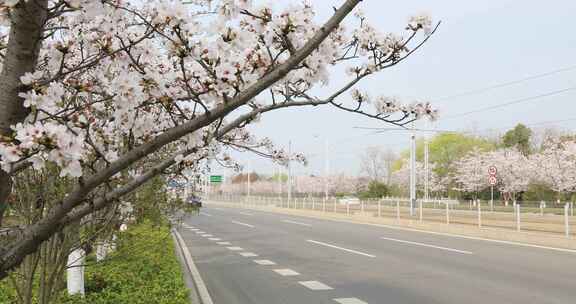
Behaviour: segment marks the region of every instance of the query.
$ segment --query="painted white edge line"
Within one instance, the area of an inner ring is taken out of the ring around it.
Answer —
[[[252,228],[256,227],[254,226],[249,224],[236,221],[231,221],[231,222],[236,224],[241,225]]]
[[[458,238],[481,241],[524,247],[535,248],[567,253],[576,254],[576,249],[570,249],[547,246],[511,241],[500,240],[494,239],[470,236],[441,232],[429,231],[383,224],[371,223],[363,223],[352,221],[340,219],[336,219],[324,218],[316,216],[299,216],[290,214],[286,214],[297,217],[311,218],[319,220],[354,224],[358,225],[362,225],[385,228],[395,230],[416,232],[421,233],[444,236]],[[280,214],[285,214],[281,212],[267,211],[267,213]]]
[[[185,243],[178,231],[172,230],[173,235],[176,239],[176,241],[182,252],[187,266],[189,271],[192,276],[202,304],[212,304],[214,303],[207,289],[206,285],[201,276],[196,266],[188,249],[185,245]]]
[[[261,212],[274,215],[279,214],[303,218],[310,218],[320,220],[353,224],[360,225],[364,225],[385,228],[396,230],[407,231],[437,235],[458,238],[481,241],[524,247],[535,248],[567,253],[576,254],[576,249],[570,249],[547,246],[511,241],[500,240],[494,239],[470,236],[460,235],[442,232],[428,231],[404,227],[383,224],[369,223],[364,223],[340,219],[335,219],[325,218],[317,216],[295,215],[282,212],[260,210]]]
[[[447,251],[452,252],[464,254],[473,254],[473,252],[445,247],[422,243],[410,241],[391,238],[385,237],[380,237],[381,239],[396,242],[413,245],[426,247],[438,249]]]
[[[337,246],[332,244],[322,242],[313,240],[307,240],[307,242],[313,243],[315,244],[324,246],[332,248],[337,249],[348,252],[372,258],[373,258],[377,257],[374,255],[359,251],[342,247]]]
[[[505,244],[510,245],[543,249],[562,252],[576,254],[576,250],[540,245],[526,243],[511,241],[500,240],[485,238],[470,236],[460,235],[448,233],[441,232],[427,231],[409,228],[390,226],[390,225],[367,223],[363,224],[368,225],[379,227],[387,228],[391,229],[408,231],[424,233],[443,236],[474,240]],[[354,223],[353,221],[348,223]]]
[[[313,226],[310,224],[299,222],[288,220],[282,220],[282,222],[298,225],[309,227]]]

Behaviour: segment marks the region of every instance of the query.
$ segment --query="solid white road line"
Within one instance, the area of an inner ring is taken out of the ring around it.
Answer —
[[[352,253],[368,257],[373,258],[374,258],[377,256],[359,251],[341,247],[334,245],[322,242],[311,240],[307,240],[307,242],[313,243],[315,244],[324,246],[341,250]]]
[[[288,220],[282,220],[283,222],[292,224],[304,226],[309,227],[313,226],[310,224],[299,222]]]
[[[252,260],[256,263],[260,265],[276,265],[276,263],[272,261],[268,260]]]
[[[244,257],[256,257],[259,255],[251,252],[241,252],[238,254]]]
[[[221,238],[209,238],[209,240],[214,241],[221,241]]]
[[[252,228],[256,227],[254,226],[249,224],[236,221],[231,221],[231,222],[236,224],[241,225]]]
[[[385,237],[381,237],[381,239],[386,240],[402,243],[420,246],[438,249],[453,252],[464,254],[473,254],[473,252],[461,250],[450,248],[433,245],[415,242],[390,238]]]
[[[237,212],[240,214],[248,216],[253,216],[253,214],[245,212]]]
[[[283,276],[295,276],[300,275],[299,273],[291,269],[274,269],[273,271]]]
[[[356,298],[335,298],[337,299],[332,299],[336,302],[342,304],[368,304],[368,303]]]
[[[241,251],[244,249],[240,247],[228,247],[226,248],[232,251]]]
[[[231,243],[226,241],[222,242],[217,242],[218,245],[231,245]]]
[[[333,288],[325,284],[318,281],[300,281],[298,283],[312,290],[332,290]]]
[[[518,242],[501,240],[486,238],[470,236],[441,232],[429,231],[422,230],[405,227],[382,224],[370,223],[362,223],[354,221],[339,219],[334,219],[315,217],[308,217],[316,219],[335,222],[355,224],[358,225],[365,225],[369,226],[385,228],[394,230],[407,231],[443,236],[457,238],[472,240],[489,242],[510,245],[524,247],[535,248],[555,251],[567,253],[576,254],[576,249],[571,249],[554,247]]]
[[[198,292],[200,299],[203,304],[213,304],[213,302],[205,283],[202,278],[194,262],[193,258],[180,234],[179,234],[177,230],[172,230],[176,242],[181,249],[182,253],[184,257],[186,266],[187,266],[190,273],[193,278],[194,284]]]
[[[201,215],[203,215],[211,217],[212,215],[205,212],[200,212]]]

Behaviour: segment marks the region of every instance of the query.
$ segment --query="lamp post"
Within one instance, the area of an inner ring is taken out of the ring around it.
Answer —
[[[414,123],[412,123],[412,131],[410,134],[410,208],[410,216],[414,216],[414,210],[416,199],[416,145],[415,138]]]

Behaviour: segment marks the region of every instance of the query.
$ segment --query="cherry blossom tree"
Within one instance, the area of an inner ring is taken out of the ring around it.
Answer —
[[[527,190],[529,185],[533,179],[533,171],[530,165],[529,160],[523,153],[517,149],[502,149],[486,153],[485,158],[488,166],[493,165],[499,170],[497,175],[499,183],[498,187],[501,192],[507,193],[511,193],[514,197],[516,193],[522,192]],[[487,167],[485,173],[485,178],[488,178]]]
[[[557,192],[559,197],[566,192],[572,192],[576,190],[576,142],[569,140],[563,140],[555,138],[544,144],[544,149],[530,157],[530,168],[534,176],[534,180],[549,186],[552,190]]]
[[[465,157],[459,160],[455,176],[455,180],[459,183],[461,191],[476,193],[490,186],[488,171],[490,166],[495,166],[498,171],[497,176],[498,180],[497,189],[502,192],[511,194],[514,198],[516,193],[526,191],[533,179],[533,171],[528,158],[523,153],[516,149],[511,148],[485,152],[478,150],[474,150]]]
[[[404,35],[383,33],[371,26],[363,15],[357,12],[349,30],[342,22],[359,4],[361,0],[346,0],[324,24],[315,23],[314,8],[307,4],[291,5],[276,11],[267,6],[255,6],[249,0],[193,1],[188,5],[172,0],[149,1],[89,0],[0,0],[0,93],[0,205],[5,205],[10,191],[10,182],[25,168],[40,170],[48,164],[57,165],[61,176],[73,180],[74,186],[68,194],[36,222],[21,228],[14,237],[0,246],[0,279],[20,264],[23,258],[64,227],[111,204],[157,175],[170,171],[197,170],[201,159],[215,159],[232,164],[226,149],[240,149],[271,157],[280,162],[292,158],[267,139],[258,139],[247,132],[245,126],[256,123],[264,113],[285,108],[329,105],[345,111],[399,126],[424,117],[435,118],[436,112],[425,102],[404,103],[396,99],[383,96],[371,97],[353,87],[363,79],[401,62],[422,46],[437,28],[426,15],[409,18]],[[327,96],[314,96],[310,90],[328,83],[331,69],[345,64],[349,81]],[[344,93],[351,91],[351,101],[347,101]]]
[[[478,149],[474,149],[464,157],[456,162],[456,171],[454,175],[454,180],[459,186],[459,190],[467,192],[476,193],[489,186],[487,177],[489,164],[485,153]]]

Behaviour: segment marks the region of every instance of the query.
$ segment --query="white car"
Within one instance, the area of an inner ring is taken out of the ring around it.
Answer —
[[[354,197],[344,197],[340,199],[339,200],[339,204],[344,205],[353,205],[360,204],[360,200],[358,198]]]

